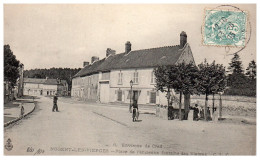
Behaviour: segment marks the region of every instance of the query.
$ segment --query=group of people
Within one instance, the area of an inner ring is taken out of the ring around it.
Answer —
[[[207,117],[206,120],[212,120],[211,116],[210,107],[207,107],[206,114],[206,116],[205,115],[204,109],[201,107],[197,105],[199,104],[195,104],[195,107],[194,108],[190,108],[194,110],[193,119],[194,120],[198,120],[206,118],[204,117]],[[216,111],[216,108],[213,108],[213,112]]]
[[[204,112],[203,107],[202,109],[199,105],[198,107],[198,103],[197,105],[196,103],[194,108],[190,108],[194,110],[193,115],[193,120],[198,120],[204,118]]]

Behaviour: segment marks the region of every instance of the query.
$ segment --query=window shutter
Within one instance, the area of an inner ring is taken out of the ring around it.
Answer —
[[[151,72],[151,83],[153,83],[153,72]]]
[[[126,100],[125,99],[125,91],[122,91],[122,101]]]
[[[123,84],[123,73],[121,73],[121,84]]]
[[[150,93],[151,92],[147,91],[146,103],[149,104],[150,98]]]
[[[118,84],[120,84],[120,73],[118,73]]]
[[[139,82],[138,77],[138,72],[136,72],[136,83],[138,83]]]
[[[131,81],[132,79],[135,84],[135,71],[132,75],[132,78]]]

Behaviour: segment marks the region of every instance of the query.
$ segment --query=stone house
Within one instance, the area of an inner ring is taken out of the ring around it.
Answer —
[[[47,79],[29,78],[24,78],[24,92],[23,90],[24,95],[35,95],[33,96],[42,95],[46,96],[49,95],[54,95],[57,93],[60,95],[66,95],[68,92],[68,85],[66,81],[66,80],[53,79],[45,78]]]
[[[154,74],[154,68],[160,65],[174,65],[182,62],[189,63],[195,63],[190,46],[187,42],[187,36],[185,32],[180,33],[180,45],[162,47],[131,51],[131,42],[126,42],[125,47],[125,52],[119,54],[115,54],[115,51],[109,48],[107,49],[105,58],[100,60],[96,57],[93,57],[91,64],[84,63],[84,68],[75,75],[72,80],[72,97],[74,97],[83,100],[91,99],[103,103],[113,102],[128,103],[130,102],[130,97],[131,95],[133,100],[138,100],[138,104],[167,104],[166,94],[156,91],[155,86],[156,82]],[[130,80],[134,81],[132,87],[133,93],[131,94]]]

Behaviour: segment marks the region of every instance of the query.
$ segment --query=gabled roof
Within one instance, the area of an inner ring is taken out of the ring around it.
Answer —
[[[43,84],[46,80],[45,79],[31,78],[24,78],[24,82],[27,83],[32,83]]]
[[[124,57],[125,53],[121,53],[121,54],[110,55],[109,57],[105,58],[105,61],[101,64],[99,65],[97,70],[100,71],[109,71],[114,68],[115,65],[120,63],[122,58]]]
[[[57,79],[51,79],[47,78],[49,79],[45,79],[31,78],[24,78],[24,83],[28,83],[43,84],[54,85],[58,85],[59,83],[58,84]],[[66,82],[66,80],[61,80],[61,82]]]
[[[84,76],[94,74],[92,73],[103,71],[101,72],[109,71],[115,69],[121,69],[142,68],[151,68],[155,67],[159,65],[175,65],[181,55],[183,50],[181,49],[180,45],[175,45],[177,46],[168,46],[156,48],[147,49],[131,51],[127,54],[123,53],[119,54],[111,55],[108,57],[103,59],[96,62],[91,65],[86,66],[75,75],[74,77],[82,77]]]
[[[176,63],[182,52],[179,45],[175,46],[168,46],[157,48],[148,49],[132,51],[129,53],[125,55],[116,63],[110,68],[112,69],[118,69],[137,68],[144,68],[155,67],[159,65],[173,65]]]
[[[45,80],[44,84],[52,85],[56,85],[60,83],[57,82],[57,79],[49,79]]]
[[[98,72],[98,67],[105,61],[105,57],[104,59],[97,61],[96,61],[93,63],[87,66],[86,66],[82,69],[75,75],[72,77],[77,77],[82,76],[80,77],[93,74]]]

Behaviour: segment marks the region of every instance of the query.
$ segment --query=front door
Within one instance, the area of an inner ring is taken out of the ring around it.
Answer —
[[[108,103],[109,101],[109,82],[102,82],[104,83],[100,83],[100,102],[103,103]]]
[[[139,96],[138,91],[133,91],[133,102],[136,100],[138,103],[138,98]]]

